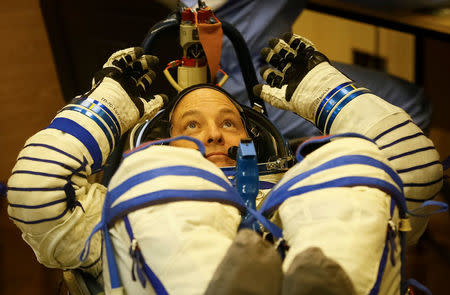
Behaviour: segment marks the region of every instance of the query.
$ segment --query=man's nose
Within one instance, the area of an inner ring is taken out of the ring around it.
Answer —
[[[224,140],[223,135],[220,129],[215,125],[210,125],[208,129],[207,138],[207,143],[210,144],[223,144]]]

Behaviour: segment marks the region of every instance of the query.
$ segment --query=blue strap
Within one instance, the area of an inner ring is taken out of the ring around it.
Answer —
[[[335,119],[339,113],[345,106],[346,105],[355,98],[363,94],[371,92],[366,89],[362,89],[357,91],[356,91],[351,94],[345,98],[342,102],[339,103],[333,111],[326,122],[325,130],[324,133],[329,135],[331,127]]]
[[[278,189],[271,193],[261,207],[260,211],[265,215],[269,214],[271,212],[287,199],[291,197],[296,196],[317,190],[321,190],[327,188],[344,187],[365,186],[377,188],[389,194],[395,201],[399,209],[399,214],[401,218],[405,218],[406,206],[405,201],[403,197],[403,193],[396,187],[390,183],[377,178],[367,177],[356,177],[353,176],[349,177],[345,177],[326,182],[313,185],[304,186],[299,188],[288,191],[287,189],[279,190]]]
[[[162,283],[145,261],[144,257],[143,257],[139,247],[132,249],[133,245],[130,245],[130,254],[132,257],[134,266],[132,272],[133,278],[134,280],[134,271],[135,269],[141,282],[141,284],[145,289],[145,279],[143,278],[142,271],[144,272],[151,284],[157,295],[166,295],[168,294]],[[133,243],[134,237],[130,222],[129,221],[128,216],[124,216],[124,221],[125,227],[132,243]],[[139,263],[142,263],[142,269],[139,264]]]
[[[134,238],[134,236],[128,216],[126,216],[128,215],[124,216],[124,219],[123,217],[125,227],[130,239],[131,242]]]
[[[95,265],[102,259],[103,255],[103,247],[101,247],[101,250],[98,257],[92,262],[88,265],[83,266],[79,266],[79,268],[87,270]],[[94,279],[97,279],[101,274],[102,276],[102,272],[100,272],[98,276]]]
[[[238,208],[242,214],[245,214],[245,207],[238,193],[232,194],[225,192],[210,190],[197,191],[193,190],[162,190],[134,197],[134,198],[120,203],[110,209],[105,214],[109,224],[126,213],[127,212],[135,210],[144,206],[147,206],[175,201],[190,200],[223,202],[222,203],[233,205]]]
[[[226,191],[231,191],[231,185],[227,181],[216,175],[212,173],[199,168],[188,166],[180,165],[172,166],[157,168],[150,170],[145,171],[135,175],[129,178],[108,192],[108,201],[110,205],[118,198],[130,189],[135,186],[147,181],[163,176],[193,176],[201,178],[214,183],[218,185]]]
[[[80,98],[80,99],[74,102],[74,104],[78,104],[83,106],[93,111],[94,112],[107,122],[108,125],[112,128],[114,133],[117,133],[120,137],[121,133],[121,129],[120,124],[114,114],[104,105],[96,100],[89,98]]]
[[[395,260],[394,260],[396,248],[395,240],[396,234],[395,230],[389,226],[387,233],[386,240],[379,267],[376,281],[369,294],[372,295],[379,294],[379,290],[386,265],[388,258],[388,251],[390,246],[391,255],[390,257],[392,265],[395,265]],[[407,286],[405,278],[405,273],[406,245],[405,232],[399,231],[398,233],[400,241],[401,250],[400,255],[401,262],[400,269],[401,278],[400,287],[400,294],[406,294]],[[391,209],[393,208],[394,203],[391,199]],[[392,215],[393,210],[391,210],[391,217]]]
[[[165,289],[163,285],[147,264],[144,261],[143,268],[144,266],[144,270],[152,285],[157,295],[168,295],[168,293]],[[157,283],[158,281],[159,283],[159,284]]]
[[[248,228],[260,233],[260,229],[257,223],[257,221],[268,231],[272,234],[272,236],[276,239],[275,244],[276,249],[279,254],[282,261],[284,260],[286,250],[288,249],[286,241],[284,240],[282,230],[276,225],[269,220],[259,212],[247,206],[249,217],[241,222],[240,228]]]
[[[111,130],[97,117],[91,112],[90,111],[77,106],[71,105],[67,105],[63,110],[63,111],[68,110],[78,112],[84,115],[90,119],[95,122],[95,123],[103,132],[108,142],[110,150],[114,150],[115,140],[111,135]]]
[[[132,268],[131,272],[133,281],[136,281],[136,273],[143,288],[145,288],[146,284],[146,280],[144,276],[144,272],[142,268],[142,264],[145,263],[143,257],[136,240],[134,239],[134,235],[127,214],[123,218],[123,219],[126,230],[130,239],[130,246],[129,253],[132,259]]]
[[[315,122],[314,120],[316,127],[318,124],[318,120],[324,106],[336,93],[344,87],[352,83],[353,82],[346,82],[339,85],[328,93],[323,100],[322,100],[317,109],[315,117]]]
[[[248,208],[247,209],[251,215],[263,225],[272,235],[278,239],[284,238],[283,237],[282,230],[276,225],[270,221],[264,216],[259,212],[251,208],[246,207]]]
[[[432,215],[448,211],[448,204],[447,204],[443,202],[431,200],[428,200],[421,204],[421,206],[417,208],[412,210],[408,210],[408,214],[412,216],[419,217],[428,217]],[[434,207],[436,206],[439,208],[431,212],[419,213],[422,211],[427,211],[422,209],[430,207]]]
[[[325,124],[329,114],[332,110],[341,100],[342,99],[352,91],[356,90],[357,89],[354,84],[350,84],[346,86],[342,88],[341,88],[326,101],[325,104],[322,109],[317,109],[316,114],[319,112],[318,120],[316,122],[316,126],[323,132],[325,128]],[[323,99],[326,100],[327,98]]]
[[[393,180],[402,192],[402,182],[398,175],[391,168],[385,164],[368,156],[356,155],[346,155],[329,161],[296,176],[275,189],[266,199],[260,209],[263,213],[270,208],[277,206],[283,202],[284,200],[293,195],[296,190],[288,191],[291,187],[300,181],[312,175],[328,169],[346,165],[359,164],[371,166],[384,170]],[[309,186],[315,189],[321,189],[320,185],[326,185],[326,183]]]
[[[369,294],[370,295],[376,295],[379,293],[379,289],[381,285],[381,281],[383,276],[387,260],[388,252],[388,243],[385,243],[385,244],[382,255],[378,270],[377,277],[376,281]]]
[[[74,105],[75,104],[67,105],[73,108],[76,108],[84,110],[91,114],[92,115],[86,115],[91,118],[94,114],[102,119],[106,124],[109,128],[111,132],[116,139],[120,137],[120,133],[118,127],[117,129],[116,121],[112,119],[110,115],[107,113],[100,107],[93,103],[88,101],[89,100],[83,100],[79,101]],[[80,108],[76,105],[80,105],[84,107],[85,108]]]
[[[413,286],[417,288],[419,290],[423,292],[428,295],[432,295],[431,291],[425,286],[417,281],[417,280],[411,278],[407,280],[407,285],[409,286]]]
[[[400,190],[394,194],[398,197],[396,197],[396,203],[406,211],[406,206],[403,194],[403,182],[395,171],[390,167],[384,163],[367,156],[357,155],[347,155],[329,161],[296,176],[274,190],[266,199],[260,210],[266,213],[279,205],[290,196],[294,193],[292,191],[288,192],[289,188],[300,181],[316,173],[339,166],[355,164],[369,165],[384,170],[396,184]],[[299,162],[303,160],[303,156],[301,154],[302,150],[311,144],[326,143],[330,141],[331,139],[339,137],[352,137],[364,139],[374,143],[374,141],[358,133],[345,133],[336,135],[324,137],[317,139],[308,141],[302,144],[298,149],[296,155],[297,161]],[[319,183],[314,189],[321,189]]]
[[[119,273],[117,264],[115,259],[113,246],[112,243],[108,230],[105,226],[102,230],[103,230],[103,234],[105,247],[108,266],[110,280],[111,286],[112,289],[116,289],[122,287],[122,285]]]
[[[229,183],[220,177],[205,170],[193,167],[179,165],[181,166],[174,166],[158,168],[143,172],[133,176],[128,179],[107,193],[107,196],[105,200],[105,208],[109,208],[118,198],[134,186],[161,176],[194,176],[202,178],[210,182],[212,182],[218,185],[226,192],[231,195],[231,201],[238,203],[241,199],[235,190],[234,191]],[[182,197],[181,190],[173,190],[174,194],[173,197],[178,196]]]
[[[85,242],[83,249],[79,256],[79,260],[82,261],[86,260],[89,254],[90,250],[90,242],[94,234],[99,231],[104,229],[107,226],[105,225],[103,216],[102,215],[102,219],[97,223],[93,229]]]
[[[103,159],[101,150],[97,142],[90,132],[76,122],[72,120],[65,118],[55,118],[47,128],[52,129],[56,129],[69,134],[73,136],[79,140],[86,147],[90,154],[93,160],[92,169],[94,173],[99,171],[102,167],[102,163]]]

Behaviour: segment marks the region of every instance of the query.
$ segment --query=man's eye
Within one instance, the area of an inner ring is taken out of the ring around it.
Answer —
[[[234,126],[232,122],[228,121],[226,121],[223,123],[223,127],[225,128],[229,128]]]
[[[189,122],[186,126],[187,129],[193,129],[197,127],[197,123],[193,121]]]

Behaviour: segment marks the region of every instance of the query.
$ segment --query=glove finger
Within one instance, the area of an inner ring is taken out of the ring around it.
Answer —
[[[265,61],[276,68],[281,71],[285,70],[285,68],[288,63],[288,61],[283,58],[273,50],[270,48],[264,47],[261,51],[261,55],[265,60]]]
[[[140,47],[132,47],[134,48],[130,48],[118,51],[113,54],[104,65],[104,69],[106,67],[115,67],[122,71],[129,65],[134,61],[142,56],[144,52],[142,48]]]
[[[165,94],[156,94],[158,95],[154,95],[151,99],[157,99],[158,97],[158,96],[162,99],[163,105],[166,105],[169,101],[169,99],[167,95]]]
[[[137,82],[140,78],[146,74],[150,74],[150,75],[153,81],[154,80],[156,76],[154,72],[155,71],[149,70],[153,67],[158,63],[158,58],[155,57],[150,55],[144,55],[146,56],[142,56],[131,64],[132,65],[128,65],[122,70],[122,74],[131,76]],[[123,58],[118,61],[123,61]]]
[[[151,55],[145,55],[145,57],[147,68],[152,68],[156,67],[159,63],[159,61],[158,57]]]
[[[127,71],[125,70],[129,67],[129,63],[128,60],[132,61],[130,55],[126,55],[128,56],[122,57],[113,61],[112,62],[112,66],[118,69],[122,72]]]
[[[147,70],[149,71],[137,80],[137,86],[140,96],[148,100],[152,95],[151,96],[150,86],[153,81],[156,77],[156,73],[151,70]]]
[[[150,69],[153,68],[157,65],[159,61],[157,57],[149,55],[144,55],[132,63],[132,65],[127,67],[123,72],[130,75],[136,80],[138,81],[140,78],[146,74],[150,74],[152,82],[154,80],[156,76],[154,72]]]
[[[295,63],[303,63],[310,59],[311,59],[315,52],[316,52],[314,48],[309,46],[303,49],[299,49],[298,53],[294,60]]]
[[[141,100],[144,105],[144,114],[141,120],[142,121],[153,118],[156,114],[164,105],[164,104],[168,102],[168,98],[167,95],[163,94],[158,94],[153,96],[148,100],[141,98]]]
[[[118,81],[120,74],[126,71],[131,72],[129,68],[130,64],[135,60],[143,55],[143,49],[140,47],[134,47],[118,51],[112,54],[104,65],[102,69],[95,74],[92,83],[92,88],[100,81],[105,77],[110,77]],[[135,81],[137,78],[131,75]]]
[[[293,61],[296,55],[296,51],[290,47],[290,45],[283,40],[281,39],[274,38],[269,41],[269,45],[276,53],[280,55],[280,57],[288,61]]]
[[[266,47],[265,46],[262,50],[261,48],[261,55],[263,59],[271,65],[277,68],[278,68],[285,65],[285,61],[282,59],[280,55],[270,48]]]
[[[264,66],[266,67],[261,68],[260,72],[261,76],[270,86],[279,88],[281,87],[283,82],[284,82],[284,74],[268,66]]]
[[[289,33],[286,33],[282,34],[281,38],[288,44],[289,44],[291,48],[297,51],[308,47],[312,47],[315,48],[314,43],[304,37],[288,32]]]
[[[268,85],[259,84],[254,86],[253,90],[254,94],[270,104],[275,107],[286,110],[290,110],[289,104],[288,103],[285,98],[285,95],[287,86],[285,85],[281,88],[272,87]]]
[[[159,60],[156,56],[148,55],[144,55],[140,57],[140,58],[133,62],[132,67],[133,71],[140,72],[142,76],[143,75],[148,71],[146,70],[151,69],[158,65],[159,61]]]
[[[114,60],[118,60],[122,58],[126,57],[126,59],[127,63],[131,63],[132,61],[137,59],[141,57],[144,53],[144,52],[143,48],[139,47],[133,47],[121,50],[120,50],[112,54],[109,58],[107,62],[110,66]],[[128,57],[125,56],[130,56]]]

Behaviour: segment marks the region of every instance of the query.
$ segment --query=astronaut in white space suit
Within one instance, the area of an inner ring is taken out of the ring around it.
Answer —
[[[92,90],[77,98],[59,112],[50,125],[30,138],[21,152],[8,183],[8,215],[22,231],[24,240],[31,246],[40,262],[48,267],[65,269],[80,268],[98,278],[103,271],[105,292],[110,295],[124,290],[128,294],[205,294],[214,274],[236,237],[243,213],[249,212],[221,168],[236,163],[227,153],[229,147],[236,146],[243,137],[251,137],[236,103],[215,86],[193,88],[186,92],[171,111],[171,136],[188,136],[165,145],[144,144],[127,153],[107,188],[89,181],[89,176],[100,170],[121,136],[139,121],[150,118],[164,106],[162,95],[151,95],[151,83],[155,74],[151,69],[158,59],[143,54],[140,49],[126,49],[113,54],[95,78]],[[299,36],[288,34],[270,41],[270,48],[263,49],[263,56],[272,66],[261,73],[268,84],[255,86],[255,93],[273,106],[294,112],[314,124],[326,135],[337,135],[314,140],[314,149],[301,148],[297,156],[298,163],[287,171],[258,205],[260,214],[277,219],[285,242],[289,247],[281,267],[283,274],[293,273],[300,264],[303,252],[318,248],[325,258],[336,262],[350,280],[350,294],[400,294],[404,247],[401,240],[402,233],[408,231],[407,242],[414,244],[426,228],[427,217],[406,216],[406,209],[417,212],[425,201],[431,199],[441,190],[443,173],[438,154],[431,142],[403,110],[390,104],[357,85],[330,65],[327,58],[315,49],[311,42]],[[302,281],[297,290],[282,286],[272,294],[318,294],[315,288]],[[320,286],[330,286],[328,277],[321,277]]]

